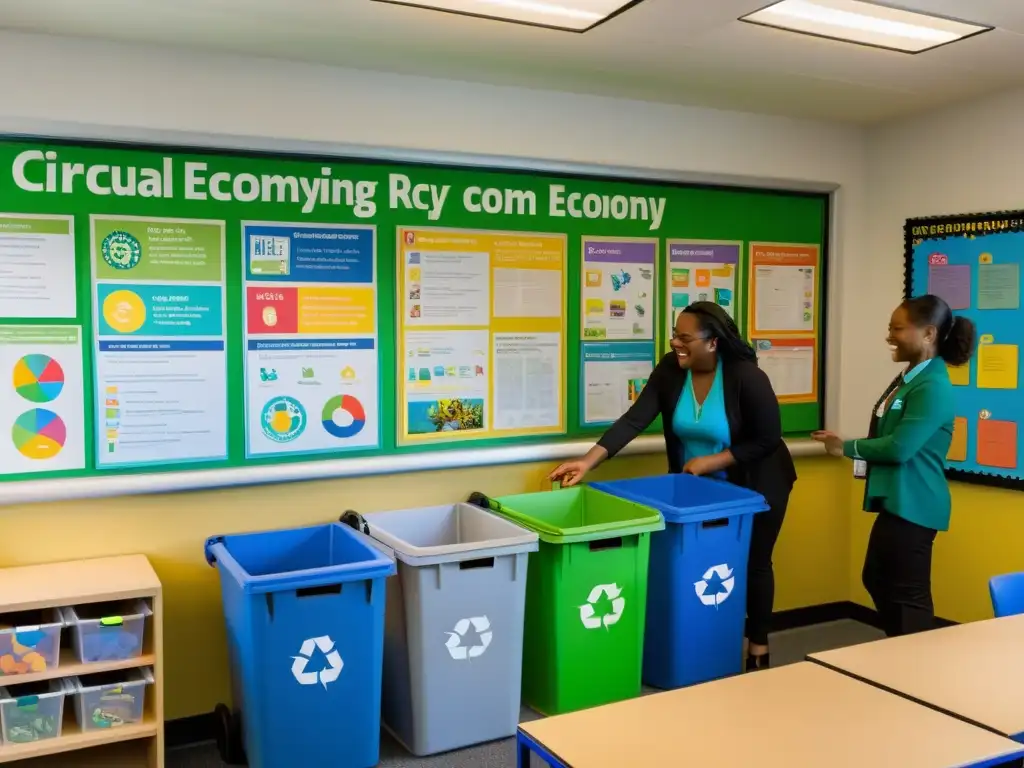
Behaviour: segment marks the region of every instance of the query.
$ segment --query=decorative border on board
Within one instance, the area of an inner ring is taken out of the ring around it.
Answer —
[[[923,239],[942,240],[976,234],[993,234],[1003,232],[1024,232],[1024,210],[1001,210],[1001,211],[909,218],[904,223],[904,298],[911,298],[913,294],[914,248],[918,241]],[[947,468],[946,477],[953,481],[1011,490],[1024,491],[1024,477],[1013,477],[984,472]]]

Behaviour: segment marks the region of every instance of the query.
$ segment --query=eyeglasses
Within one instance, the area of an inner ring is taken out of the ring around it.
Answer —
[[[706,340],[710,337],[707,335],[692,336],[688,334],[683,334],[681,335],[673,332],[670,338],[675,341],[679,341],[680,343],[687,344],[697,341]]]

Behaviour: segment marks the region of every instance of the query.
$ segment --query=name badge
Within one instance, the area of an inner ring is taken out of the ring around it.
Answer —
[[[864,460],[856,459],[853,462],[853,471],[855,479],[866,479],[867,473],[867,464]]]
[[[901,410],[903,405],[903,401],[901,399],[897,399],[893,401],[891,408],[894,411]]]

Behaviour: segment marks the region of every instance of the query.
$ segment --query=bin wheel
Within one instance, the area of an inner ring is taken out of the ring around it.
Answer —
[[[222,761],[228,765],[242,766],[247,764],[241,734],[241,722],[239,716],[223,704],[218,704],[214,710],[216,745]]]

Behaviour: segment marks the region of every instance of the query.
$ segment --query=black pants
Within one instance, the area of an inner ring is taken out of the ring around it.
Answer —
[[[788,494],[781,499],[771,501],[769,510],[755,515],[752,529],[748,565],[747,592],[747,620],[746,635],[750,643],[767,646],[774,604],[775,585],[772,559],[774,547],[782,527],[788,504]]]
[[[933,545],[937,532],[881,510],[877,515],[869,539],[862,576],[862,580],[874,603],[886,635],[892,637],[934,629],[934,608],[931,591],[931,569]]]

